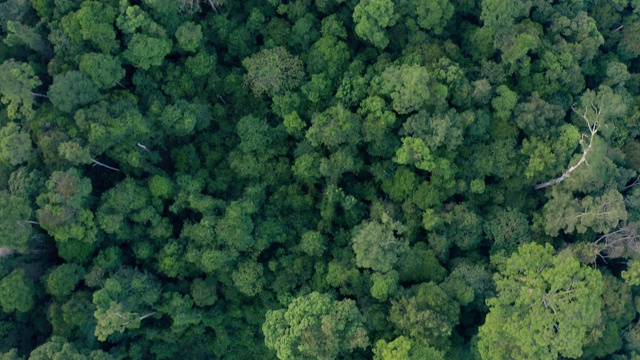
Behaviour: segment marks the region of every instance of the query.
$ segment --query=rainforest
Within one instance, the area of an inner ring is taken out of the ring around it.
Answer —
[[[0,360],[222,359],[227,360],[422,360],[593,359],[640,360],[640,0],[0,0]]]

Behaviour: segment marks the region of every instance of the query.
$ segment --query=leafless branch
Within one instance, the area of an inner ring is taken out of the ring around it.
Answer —
[[[591,135],[583,134],[582,135],[580,142],[583,152],[580,160],[566,171],[559,177],[546,182],[535,185],[534,189],[537,190],[545,188],[554,185],[563,181],[571,175],[578,167],[584,163],[588,166],[587,159],[588,153],[592,150],[593,140],[598,130],[599,122],[599,118],[601,113],[601,109],[592,104],[590,105],[595,112],[595,118],[592,124],[587,115],[589,108],[585,107],[584,114],[579,114],[574,105],[572,107],[572,111],[582,117],[585,121]],[[588,139],[588,145],[585,147],[585,139]]]
[[[94,164],[94,166],[97,165],[101,166],[114,171],[119,172],[120,172],[120,170],[114,167],[109,166],[94,159],[91,159]]]
[[[594,243],[595,243],[598,249],[598,255],[604,258],[605,256],[600,253],[605,253],[607,258],[617,258],[625,256],[631,253],[640,253],[640,235],[638,231],[638,223],[633,223],[622,224],[615,230],[598,238]]]
[[[137,143],[137,147],[138,146],[144,150],[144,151],[149,152],[151,151],[145,146],[139,143]]]

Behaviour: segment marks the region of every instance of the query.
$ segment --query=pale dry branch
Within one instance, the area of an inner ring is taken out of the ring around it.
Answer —
[[[640,235],[638,231],[638,225],[635,223],[630,223],[626,224],[621,224],[618,229],[600,237],[594,242],[598,249],[598,255],[602,258],[616,258],[626,256],[632,253],[640,253]]]
[[[114,167],[109,166],[94,159],[91,159],[91,160],[94,164],[94,166],[97,165],[101,166],[114,171],[119,172],[120,172],[120,170]]]
[[[574,105],[572,107],[572,111],[582,117],[585,121],[591,135],[583,134],[580,141],[583,153],[580,159],[576,164],[572,166],[559,177],[540,184],[535,185],[533,189],[538,190],[554,185],[563,181],[567,178],[579,167],[584,163],[588,166],[587,157],[588,153],[592,150],[594,136],[595,136],[598,130],[599,122],[599,118],[602,110],[591,103],[591,106],[595,113],[595,118],[592,123],[587,116],[588,110],[586,106],[583,114],[578,113]],[[585,139],[588,139],[588,145],[585,147]]]

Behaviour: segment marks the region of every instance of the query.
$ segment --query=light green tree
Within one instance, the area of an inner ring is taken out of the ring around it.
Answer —
[[[353,18],[356,25],[355,28],[356,34],[365,40],[371,43],[378,48],[383,49],[387,47],[389,43],[389,39],[386,33],[386,28],[395,25],[396,21],[394,13],[394,3],[390,0],[362,0],[354,7]]]
[[[46,97],[46,96],[34,93],[33,90],[43,83],[37,76],[32,66],[27,63],[16,62],[13,58],[3,62],[0,66],[0,100],[7,105],[7,113],[10,118],[15,119],[29,119],[34,115],[33,106],[35,103],[35,96],[39,96]]]
[[[408,243],[400,237],[405,229],[401,223],[393,220],[383,213],[382,222],[371,221],[363,223],[355,232],[352,241],[352,246],[356,256],[356,264],[360,267],[369,268],[375,271],[386,272],[390,271],[398,260],[398,257],[404,252],[408,250]]]
[[[179,45],[186,51],[191,52],[196,52],[198,48],[203,42],[203,35],[201,25],[197,25],[193,22],[189,21],[182,24],[176,31],[175,36],[177,40]]]
[[[366,348],[369,343],[366,330],[363,323],[364,319],[353,300],[347,299],[340,301],[332,300],[331,295],[313,292],[305,296],[298,297],[291,302],[286,310],[271,310],[267,312],[266,319],[262,327],[267,347],[275,350],[279,359],[284,360],[289,360],[305,358],[313,358],[325,360],[334,359],[347,354],[358,348]]]
[[[610,189],[600,196],[586,196],[581,199],[575,198],[572,194],[560,190],[552,192],[551,198],[545,205],[543,209],[545,232],[551,236],[557,236],[559,231],[563,229],[565,233],[571,233],[575,231],[579,233],[585,233],[589,228],[598,233],[607,233],[616,227],[622,221],[626,220],[628,216],[623,197],[616,189]]]
[[[124,59],[134,66],[143,70],[147,70],[154,66],[159,66],[163,63],[164,59],[170,52],[172,48],[172,43],[170,39],[153,37],[143,34],[135,33],[127,45],[127,50],[124,51],[122,55]]]
[[[483,359],[506,359],[523,358],[556,359],[560,357],[577,358],[582,355],[582,347],[588,330],[593,326],[600,315],[602,288],[602,277],[599,271],[580,263],[567,251],[557,254],[551,245],[542,246],[535,243],[521,245],[518,251],[507,260],[504,270],[495,275],[497,297],[487,300],[490,310],[486,317],[484,325],[480,326],[478,348]]]
[[[100,89],[108,89],[119,83],[125,76],[125,72],[119,59],[108,54],[96,53],[86,53],[81,56],[79,66],[80,71],[93,81]]]

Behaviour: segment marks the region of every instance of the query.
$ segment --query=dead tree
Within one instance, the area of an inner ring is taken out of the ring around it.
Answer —
[[[640,235],[637,222],[620,224],[617,229],[598,238],[595,242],[599,252],[599,255],[603,257],[616,258],[627,256],[633,253],[640,253]]]
[[[591,103],[591,106],[595,113],[595,118],[592,123],[587,116],[588,111],[588,107],[585,107],[584,115],[577,112],[575,106],[572,106],[572,111],[582,117],[585,121],[589,129],[590,135],[582,134],[581,138],[579,142],[583,151],[581,158],[576,164],[572,166],[559,177],[540,184],[535,185],[534,189],[537,190],[545,188],[554,185],[563,181],[567,178],[579,167],[584,163],[588,165],[587,158],[588,153],[592,150],[593,142],[595,136],[598,130],[599,122],[599,118],[602,110]],[[589,144],[586,144],[587,140]]]

